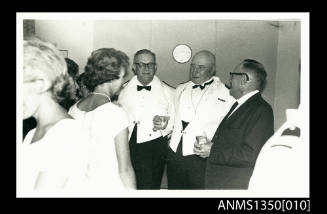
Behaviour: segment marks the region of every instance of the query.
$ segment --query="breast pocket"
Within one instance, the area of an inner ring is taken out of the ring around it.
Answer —
[[[230,108],[230,104],[226,102],[221,101],[217,99],[212,99],[208,104],[207,106],[210,106],[210,109],[212,109],[214,114],[215,114],[219,117],[223,118],[228,112]]]

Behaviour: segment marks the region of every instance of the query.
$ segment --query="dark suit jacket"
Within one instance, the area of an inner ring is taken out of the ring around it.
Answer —
[[[271,106],[262,98],[260,92],[251,97],[244,103],[227,119],[222,121],[215,134],[212,140],[213,144],[207,162],[205,178],[205,189],[247,189],[257,157],[263,145],[273,133],[273,125],[274,121],[273,116],[273,112]]]

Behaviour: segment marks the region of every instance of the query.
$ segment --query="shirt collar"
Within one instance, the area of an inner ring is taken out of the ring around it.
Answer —
[[[152,81],[146,85],[144,86],[152,86],[156,83],[158,82],[158,77],[154,76]],[[139,85],[143,86],[143,84],[138,80],[136,75],[134,76],[135,80],[135,85]]]
[[[252,91],[244,95],[240,98],[236,100],[238,102],[238,106],[239,106],[244,103],[251,97],[257,93],[259,93],[259,90],[254,90],[256,91]]]
[[[191,86],[198,85],[202,85],[202,86],[206,83],[211,81],[215,78],[213,77],[210,78],[210,79],[201,84],[195,84],[195,83],[191,81],[192,85],[191,83]]]

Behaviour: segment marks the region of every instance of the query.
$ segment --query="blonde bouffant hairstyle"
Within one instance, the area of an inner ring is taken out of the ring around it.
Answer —
[[[36,79],[41,76],[47,78],[51,83],[51,87],[49,90],[51,91],[52,97],[56,102],[60,104],[64,102],[68,99],[71,99],[75,96],[76,90],[73,79],[70,76],[67,71],[67,65],[65,60],[58,49],[53,45],[51,43],[45,42],[37,38],[29,38],[28,40],[24,40],[24,63],[23,67],[24,71],[24,76],[31,80]]]

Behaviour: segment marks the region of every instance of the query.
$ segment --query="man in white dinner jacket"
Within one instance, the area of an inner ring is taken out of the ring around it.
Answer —
[[[225,84],[220,81],[219,77],[214,76],[216,70],[215,57],[210,51],[202,50],[195,54],[191,61],[190,74],[190,81],[180,84],[176,89],[174,101],[175,115],[174,129],[172,135],[168,151],[167,169],[168,189],[204,189],[204,179],[206,162],[206,158],[202,158],[194,154],[194,145],[197,136],[202,136],[211,139],[224,116],[226,115],[231,106],[235,101],[233,97],[229,95],[229,91]]]
[[[135,170],[137,185],[137,189],[160,189],[164,169],[166,162],[168,147],[168,137],[172,130],[174,115],[173,98],[175,89],[159,79],[155,74],[157,69],[156,57],[154,53],[147,49],[143,49],[135,52],[132,68],[135,75],[124,87],[120,93],[118,100],[129,116],[130,122],[129,130],[130,132],[130,139],[129,141],[132,164]]]

